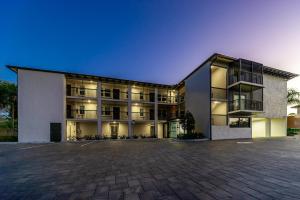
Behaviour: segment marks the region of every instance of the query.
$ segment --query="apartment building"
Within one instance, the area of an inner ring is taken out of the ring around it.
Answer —
[[[96,76],[15,66],[6,66],[18,74],[18,124],[19,142],[49,142],[51,129],[57,127],[60,132],[62,141],[70,141],[87,137],[127,138],[136,137],[173,138],[183,131],[179,122],[180,117],[188,110],[192,113],[195,119],[195,131],[201,132],[210,140],[225,139],[265,137],[285,136],[287,123],[287,81],[298,75],[292,73],[265,66],[259,63],[243,59],[238,59],[219,54],[214,54],[204,62],[179,83],[175,85],[168,85]]]

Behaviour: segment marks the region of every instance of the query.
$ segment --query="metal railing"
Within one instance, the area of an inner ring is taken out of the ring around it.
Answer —
[[[227,90],[222,88],[218,88],[212,87],[211,90],[211,98],[214,99],[227,100]]]
[[[115,112],[113,111],[102,111],[102,117],[101,115],[102,120],[127,120],[128,118],[128,112],[126,111]]]
[[[85,97],[92,97],[96,98],[97,96],[97,89],[82,88],[76,87],[71,87],[69,90],[67,87],[67,96]]]
[[[157,99],[159,103],[177,103],[178,99],[178,97],[176,96],[170,96],[158,94],[158,99]]]
[[[102,99],[106,99],[121,100],[127,100],[128,98],[128,93],[123,91],[115,92],[114,93],[113,89],[108,91],[109,90],[102,89],[101,91],[101,95]]]
[[[148,102],[155,102],[155,94],[153,93],[132,93],[131,96],[132,101]]]
[[[132,120],[154,120],[154,113],[144,112],[132,112]]]
[[[231,84],[235,83],[239,81],[243,81],[253,83],[259,84],[263,84],[263,75],[259,73],[255,73],[242,70],[241,72],[240,70],[240,77],[238,74],[234,75],[229,75],[229,84]]]
[[[231,101],[229,104],[229,111],[244,110],[262,111],[263,111],[263,103],[262,101],[258,101],[249,99],[236,99],[238,100]]]
[[[73,110],[68,111],[67,109],[67,118],[72,119],[97,119],[97,110],[87,110],[73,109],[75,110]]]

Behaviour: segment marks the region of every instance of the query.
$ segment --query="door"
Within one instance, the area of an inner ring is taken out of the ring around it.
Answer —
[[[150,116],[150,120],[154,120],[154,109],[150,109],[149,112]]]
[[[151,137],[153,137],[154,139],[155,135],[155,128],[152,124],[150,127],[150,131]]]
[[[232,96],[234,97],[234,110],[245,110],[246,96],[244,95],[236,95]]]
[[[110,124],[111,128],[111,138],[113,139],[117,139],[118,137],[118,132],[119,124],[117,123],[112,123]]]
[[[120,120],[120,107],[113,107],[113,120]]]
[[[71,96],[71,85],[69,83],[66,88],[66,94],[67,96]]]
[[[67,118],[73,118],[72,113],[72,105],[67,105]]]
[[[113,89],[113,99],[120,99],[120,90],[118,89]]]
[[[155,93],[151,92],[150,94],[149,92],[149,98],[150,102],[155,102]]]
[[[53,142],[60,142],[61,140],[61,123],[50,123],[50,141]]]

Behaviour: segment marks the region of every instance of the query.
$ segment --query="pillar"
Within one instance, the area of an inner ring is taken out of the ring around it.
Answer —
[[[130,85],[128,85],[128,106],[127,110],[128,114],[128,137],[130,137],[131,139],[132,135],[132,86]]]
[[[154,115],[155,115],[154,122],[155,132],[155,136],[158,137],[158,90],[159,89],[155,88],[155,100]]]
[[[101,88],[101,83],[100,80],[97,84],[97,132],[100,137],[103,137],[102,132],[102,101],[101,90],[102,86]]]

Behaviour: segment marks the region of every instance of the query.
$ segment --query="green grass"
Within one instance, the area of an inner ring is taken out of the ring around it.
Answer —
[[[0,136],[0,142],[17,142],[18,140],[17,136]]]

